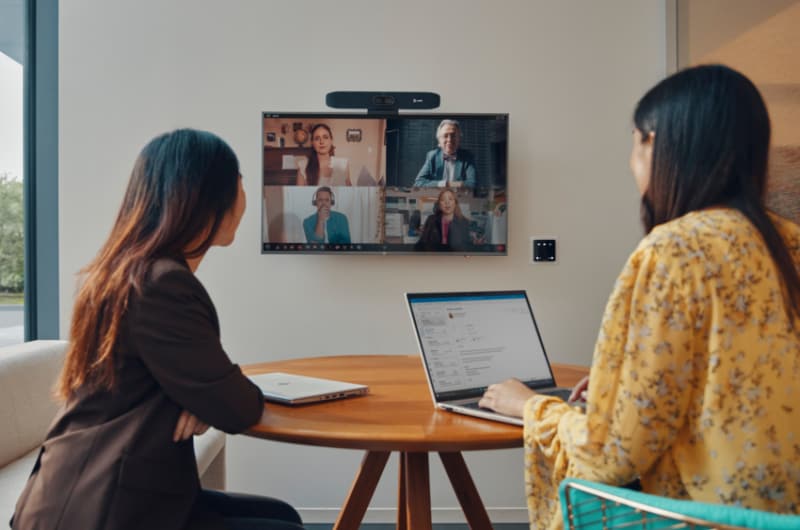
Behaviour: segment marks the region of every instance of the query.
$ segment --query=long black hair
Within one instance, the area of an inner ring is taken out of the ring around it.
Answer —
[[[136,160],[117,219],[107,240],[93,261],[83,270],[84,280],[75,301],[70,330],[70,344],[59,381],[58,394],[67,400],[85,384],[94,389],[112,389],[115,382],[114,357],[121,324],[131,292],[141,289],[149,264],[160,257],[187,258],[201,256],[208,250],[227,212],[233,207],[238,193],[239,165],[236,156],[228,144],[212,133],[188,129],[181,129],[158,136],[146,145]]]
[[[652,132],[653,147],[650,181],[642,198],[641,211],[645,232],[649,233],[654,227],[690,212],[713,206],[725,206],[737,209],[748,218],[762,236],[782,278],[785,302],[790,317],[800,317],[800,277],[785,242],[768,215],[763,201],[766,183],[770,134],[770,121],[764,101],[754,84],[741,73],[722,65],[704,65],[683,70],[663,80],[645,94],[637,104],[634,114],[634,125],[640,131],[644,142]]]

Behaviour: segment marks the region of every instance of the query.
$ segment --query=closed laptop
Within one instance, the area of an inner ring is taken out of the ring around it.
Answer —
[[[368,394],[368,387],[364,385],[328,379],[311,377],[302,375],[277,372],[272,372],[250,376],[251,380],[259,387],[267,400],[279,403],[292,405],[312,403]]]

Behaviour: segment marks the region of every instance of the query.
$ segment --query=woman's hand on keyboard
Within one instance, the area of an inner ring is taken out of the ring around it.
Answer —
[[[502,414],[523,418],[525,402],[536,393],[516,379],[510,379],[501,383],[490,385],[479,402],[479,406],[491,409]]]

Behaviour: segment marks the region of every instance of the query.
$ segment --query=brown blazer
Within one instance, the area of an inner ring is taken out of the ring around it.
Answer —
[[[22,530],[162,529],[167,530],[224,528],[217,514],[201,513],[194,501],[200,488],[192,439],[177,443],[171,440],[180,413],[184,408],[205,422],[229,433],[237,433],[258,422],[263,410],[263,396],[257,387],[246,378],[221,347],[217,314],[208,294],[184,262],[162,259],[153,265],[141,293],[132,295],[116,352],[118,362],[116,387],[110,392],[82,392],[63,406],[50,428],[33,471],[17,503],[12,528]]]

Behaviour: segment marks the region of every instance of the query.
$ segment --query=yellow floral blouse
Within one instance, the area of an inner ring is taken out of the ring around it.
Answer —
[[[655,228],[635,249],[618,279],[608,302],[595,348],[585,413],[555,398],[537,395],[526,402],[524,420],[526,493],[532,530],[562,528],[557,486],[566,475],[617,485],[625,484],[639,477],[644,491],[664,496],[738,505],[776,512],[796,513],[800,512],[800,322],[791,330],[786,312],[778,272],[758,231],[735,209],[712,209],[692,213]],[[800,226],[773,215],[796,264],[800,264]]]

